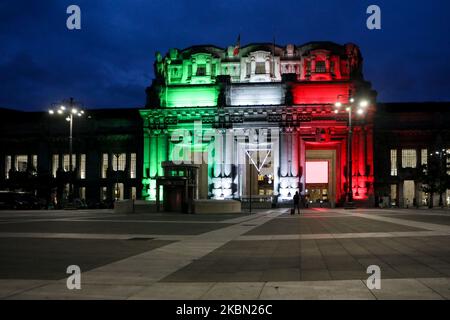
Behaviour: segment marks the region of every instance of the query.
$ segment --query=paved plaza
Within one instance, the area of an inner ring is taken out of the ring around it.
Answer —
[[[195,215],[173,214],[147,214],[117,215],[110,210],[0,211],[0,298],[5,299],[450,299],[450,212],[445,210],[383,209],[361,209],[351,210],[316,208],[302,211],[301,215],[288,215],[288,209],[261,210],[251,214],[215,214]],[[78,265],[81,269],[81,290],[69,290],[66,285],[67,275],[66,270],[69,265]],[[381,271],[381,289],[367,288],[367,268],[371,265],[378,265]]]

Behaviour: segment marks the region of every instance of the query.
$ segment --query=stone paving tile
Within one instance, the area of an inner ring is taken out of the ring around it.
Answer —
[[[381,283],[381,289],[373,289],[372,292],[377,299],[381,299],[386,300],[390,299],[413,300],[444,299],[442,295],[431,289],[420,281],[415,279],[386,279],[382,278]]]
[[[156,283],[153,285],[145,288],[129,296],[128,299],[137,300],[186,300],[184,299],[195,300],[200,299],[215,283],[182,283],[184,284],[176,283]]]
[[[46,284],[49,281],[43,280],[32,280],[26,279],[28,280],[20,279],[0,279],[0,298],[3,299],[15,294],[17,294]]]
[[[446,277],[448,278],[419,278],[415,280],[417,280],[437,293],[446,299],[450,300],[450,278]]]
[[[410,220],[420,222],[448,225],[450,226],[450,215],[437,215],[429,214],[431,215],[423,214],[402,214],[400,215],[395,215],[395,217],[399,219]]]
[[[67,276],[66,271],[68,266],[74,264],[80,266],[82,272],[83,272],[144,252],[173,243],[170,241],[164,241],[152,240],[148,241],[104,240],[64,239],[32,239],[10,238],[0,238],[0,278],[7,279],[61,279]]]
[[[288,300],[337,299],[362,299],[366,300],[375,298],[362,281],[356,280],[345,280],[343,281],[315,281],[293,282],[268,282],[264,287],[260,295],[260,299],[269,300],[275,300],[279,299]]]
[[[244,235],[277,235],[281,234],[285,235],[296,234],[315,234],[338,233],[354,233],[377,232],[408,231],[418,231],[422,229],[391,223],[380,221],[375,221],[357,217],[353,217],[353,219],[345,219],[330,217],[307,218],[297,217],[297,219],[276,218],[248,232]]]
[[[33,222],[10,224],[0,224],[0,232],[34,232],[36,231],[50,233],[62,233],[66,232],[71,233],[121,234],[165,234],[188,235],[196,235],[224,227],[224,224],[210,223],[188,224],[182,223],[147,223],[143,224],[138,222],[107,222],[103,223],[84,221],[37,221]]]
[[[65,281],[58,281],[60,282],[53,283],[30,290],[8,297],[8,299],[20,300],[37,299],[50,299],[55,300],[78,299],[84,300],[87,299],[124,299],[145,289],[145,286],[133,285],[119,285],[115,284],[111,285],[107,284],[82,284],[80,290],[68,290]]]
[[[396,217],[396,211],[364,210],[347,211],[322,209],[306,211],[302,216],[279,215],[283,210],[269,210],[260,215],[232,217],[222,220],[213,217],[201,218],[200,224],[192,220],[177,224],[178,215],[168,218],[169,223],[157,222],[161,217],[153,216],[147,224],[145,217],[84,214],[72,216],[66,214],[66,221],[47,221],[0,224],[0,230],[19,233],[21,228],[46,233],[44,229],[62,227],[61,234],[67,231],[96,235],[107,234],[171,234],[181,237],[180,241],[148,249],[118,259],[112,252],[117,250],[123,253],[155,241],[95,240],[106,253],[102,260],[112,259],[112,263],[95,266],[82,274],[83,292],[68,291],[63,281],[30,282],[30,288],[25,283],[26,279],[0,280],[0,296],[12,299],[54,298],[61,299],[227,299],[231,298],[254,299],[387,299],[396,298],[415,299],[419,297],[434,299],[448,298],[450,273],[450,234],[450,229],[446,223],[439,220],[414,221],[400,218],[406,210]],[[366,287],[367,267],[373,263],[381,267],[382,290],[370,290]],[[33,250],[42,239],[0,238],[0,252],[12,252],[13,245],[2,241],[26,241],[26,256],[33,258]],[[79,248],[73,245],[75,256],[70,248],[61,254],[53,254],[62,266],[67,263],[65,256],[76,257],[77,249],[88,253],[84,259],[95,261],[95,249],[87,243]],[[48,270],[45,264],[37,264],[36,272],[44,275]],[[157,226],[161,228],[155,233],[140,232]],[[46,247],[45,255],[50,256],[56,248]],[[239,241],[240,237],[250,237],[250,235],[263,237]],[[61,242],[61,248],[67,239],[43,239]],[[123,249],[115,244],[121,242],[126,244]],[[99,228],[116,231],[100,232]],[[88,221],[72,221],[80,218]],[[118,222],[107,221],[118,218]],[[63,278],[67,276],[63,267]]]
[[[251,278],[263,281],[334,280],[341,280],[368,279],[367,266],[376,265],[380,266],[383,277],[401,278],[430,277],[436,278],[448,276],[450,264],[443,262],[437,265],[438,261],[405,246],[400,252],[394,239],[382,238],[380,239],[353,239],[323,240],[233,241],[229,242],[201,259],[197,260],[166,277],[163,281],[187,282],[193,277],[198,281],[208,282],[217,281],[222,277],[223,281],[245,281],[242,277],[236,278],[237,272],[254,272],[257,276]],[[450,242],[450,237],[442,237],[441,244]],[[446,246],[440,248],[442,254],[448,255]]]
[[[230,298],[241,300],[254,300],[258,299],[261,292],[265,284],[261,282],[233,282],[225,283],[221,282],[213,285],[206,293],[201,296],[201,299],[206,300],[226,300]]]

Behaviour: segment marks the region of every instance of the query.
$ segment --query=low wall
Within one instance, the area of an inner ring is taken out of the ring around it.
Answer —
[[[193,213],[199,214],[212,213],[241,213],[241,202],[234,200],[194,200],[193,205]]]
[[[155,203],[143,200],[132,200],[127,199],[127,200],[114,201],[114,213],[121,214],[145,213],[155,213],[157,212]]]
[[[126,214],[133,213],[134,211],[134,209],[133,200],[116,200],[114,203],[114,207],[113,212],[116,214]]]

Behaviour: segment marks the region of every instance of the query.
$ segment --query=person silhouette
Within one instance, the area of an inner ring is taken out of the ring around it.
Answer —
[[[300,198],[299,193],[297,190],[295,194],[293,197],[294,209],[294,214],[295,212],[296,207],[297,209],[298,214],[300,214]]]

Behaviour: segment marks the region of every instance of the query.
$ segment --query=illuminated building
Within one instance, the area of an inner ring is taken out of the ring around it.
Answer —
[[[328,42],[313,42],[300,46],[288,45],[284,47],[273,44],[253,44],[242,47],[236,55],[232,47],[224,49],[213,46],[194,46],[183,50],[171,49],[164,57],[157,52],[155,64],[155,79],[147,91],[147,108],[139,111],[144,121],[143,197],[152,201],[157,198],[156,181],[162,173],[161,163],[165,161],[203,159],[199,166],[199,199],[239,199],[251,195],[264,197],[276,195],[278,202],[290,200],[297,190],[310,201],[327,203],[332,206],[344,203],[347,184],[347,159],[348,115],[345,107],[366,101],[362,115],[353,114],[352,169],[352,188],[354,200],[365,205],[373,204],[374,196],[373,147],[373,117],[377,95],[362,75],[362,58],[358,47],[352,44],[340,45]],[[222,149],[213,151],[212,145],[216,139],[221,139]],[[178,134],[180,130],[197,139],[186,140]],[[221,152],[220,157],[210,158],[208,152]],[[180,158],[174,159],[174,148],[181,150]],[[335,105],[344,106],[337,111]]]
[[[352,126],[352,194],[357,205],[373,206],[375,202],[403,207],[426,204],[430,196],[421,191],[419,168],[432,153],[450,149],[450,103],[376,103],[376,93],[363,78],[361,54],[355,44],[340,45],[327,42],[314,42],[299,46],[288,45],[284,47],[272,44],[255,44],[241,47],[235,56],[233,47],[223,49],[212,46],[196,46],[181,50],[172,49],[164,56],[156,54],[154,82],[146,89],[147,102],[145,107],[96,110],[85,108],[86,116],[74,125],[74,193],[94,207],[103,200],[109,202],[114,198],[155,200],[157,180],[171,167],[170,160],[202,161],[192,167],[198,174],[192,198],[241,200],[251,195],[257,201],[281,204],[290,200],[297,190],[316,205],[331,206],[344,204],[347,181],[348,108],[351,103],[354,107]],[[65,120],[52,117],[46,112],[28,112],[0,109],[0,190],[10,189],[31,191],[47,200],[53,190],[57,190],[58,198],[64,198],[69,176],[69,132]],[[450,204],[450,191],[443,194],[444,204]],[[218,149],[215,141],[222,141]],[[434,195],[435,206],[439,197]]]

